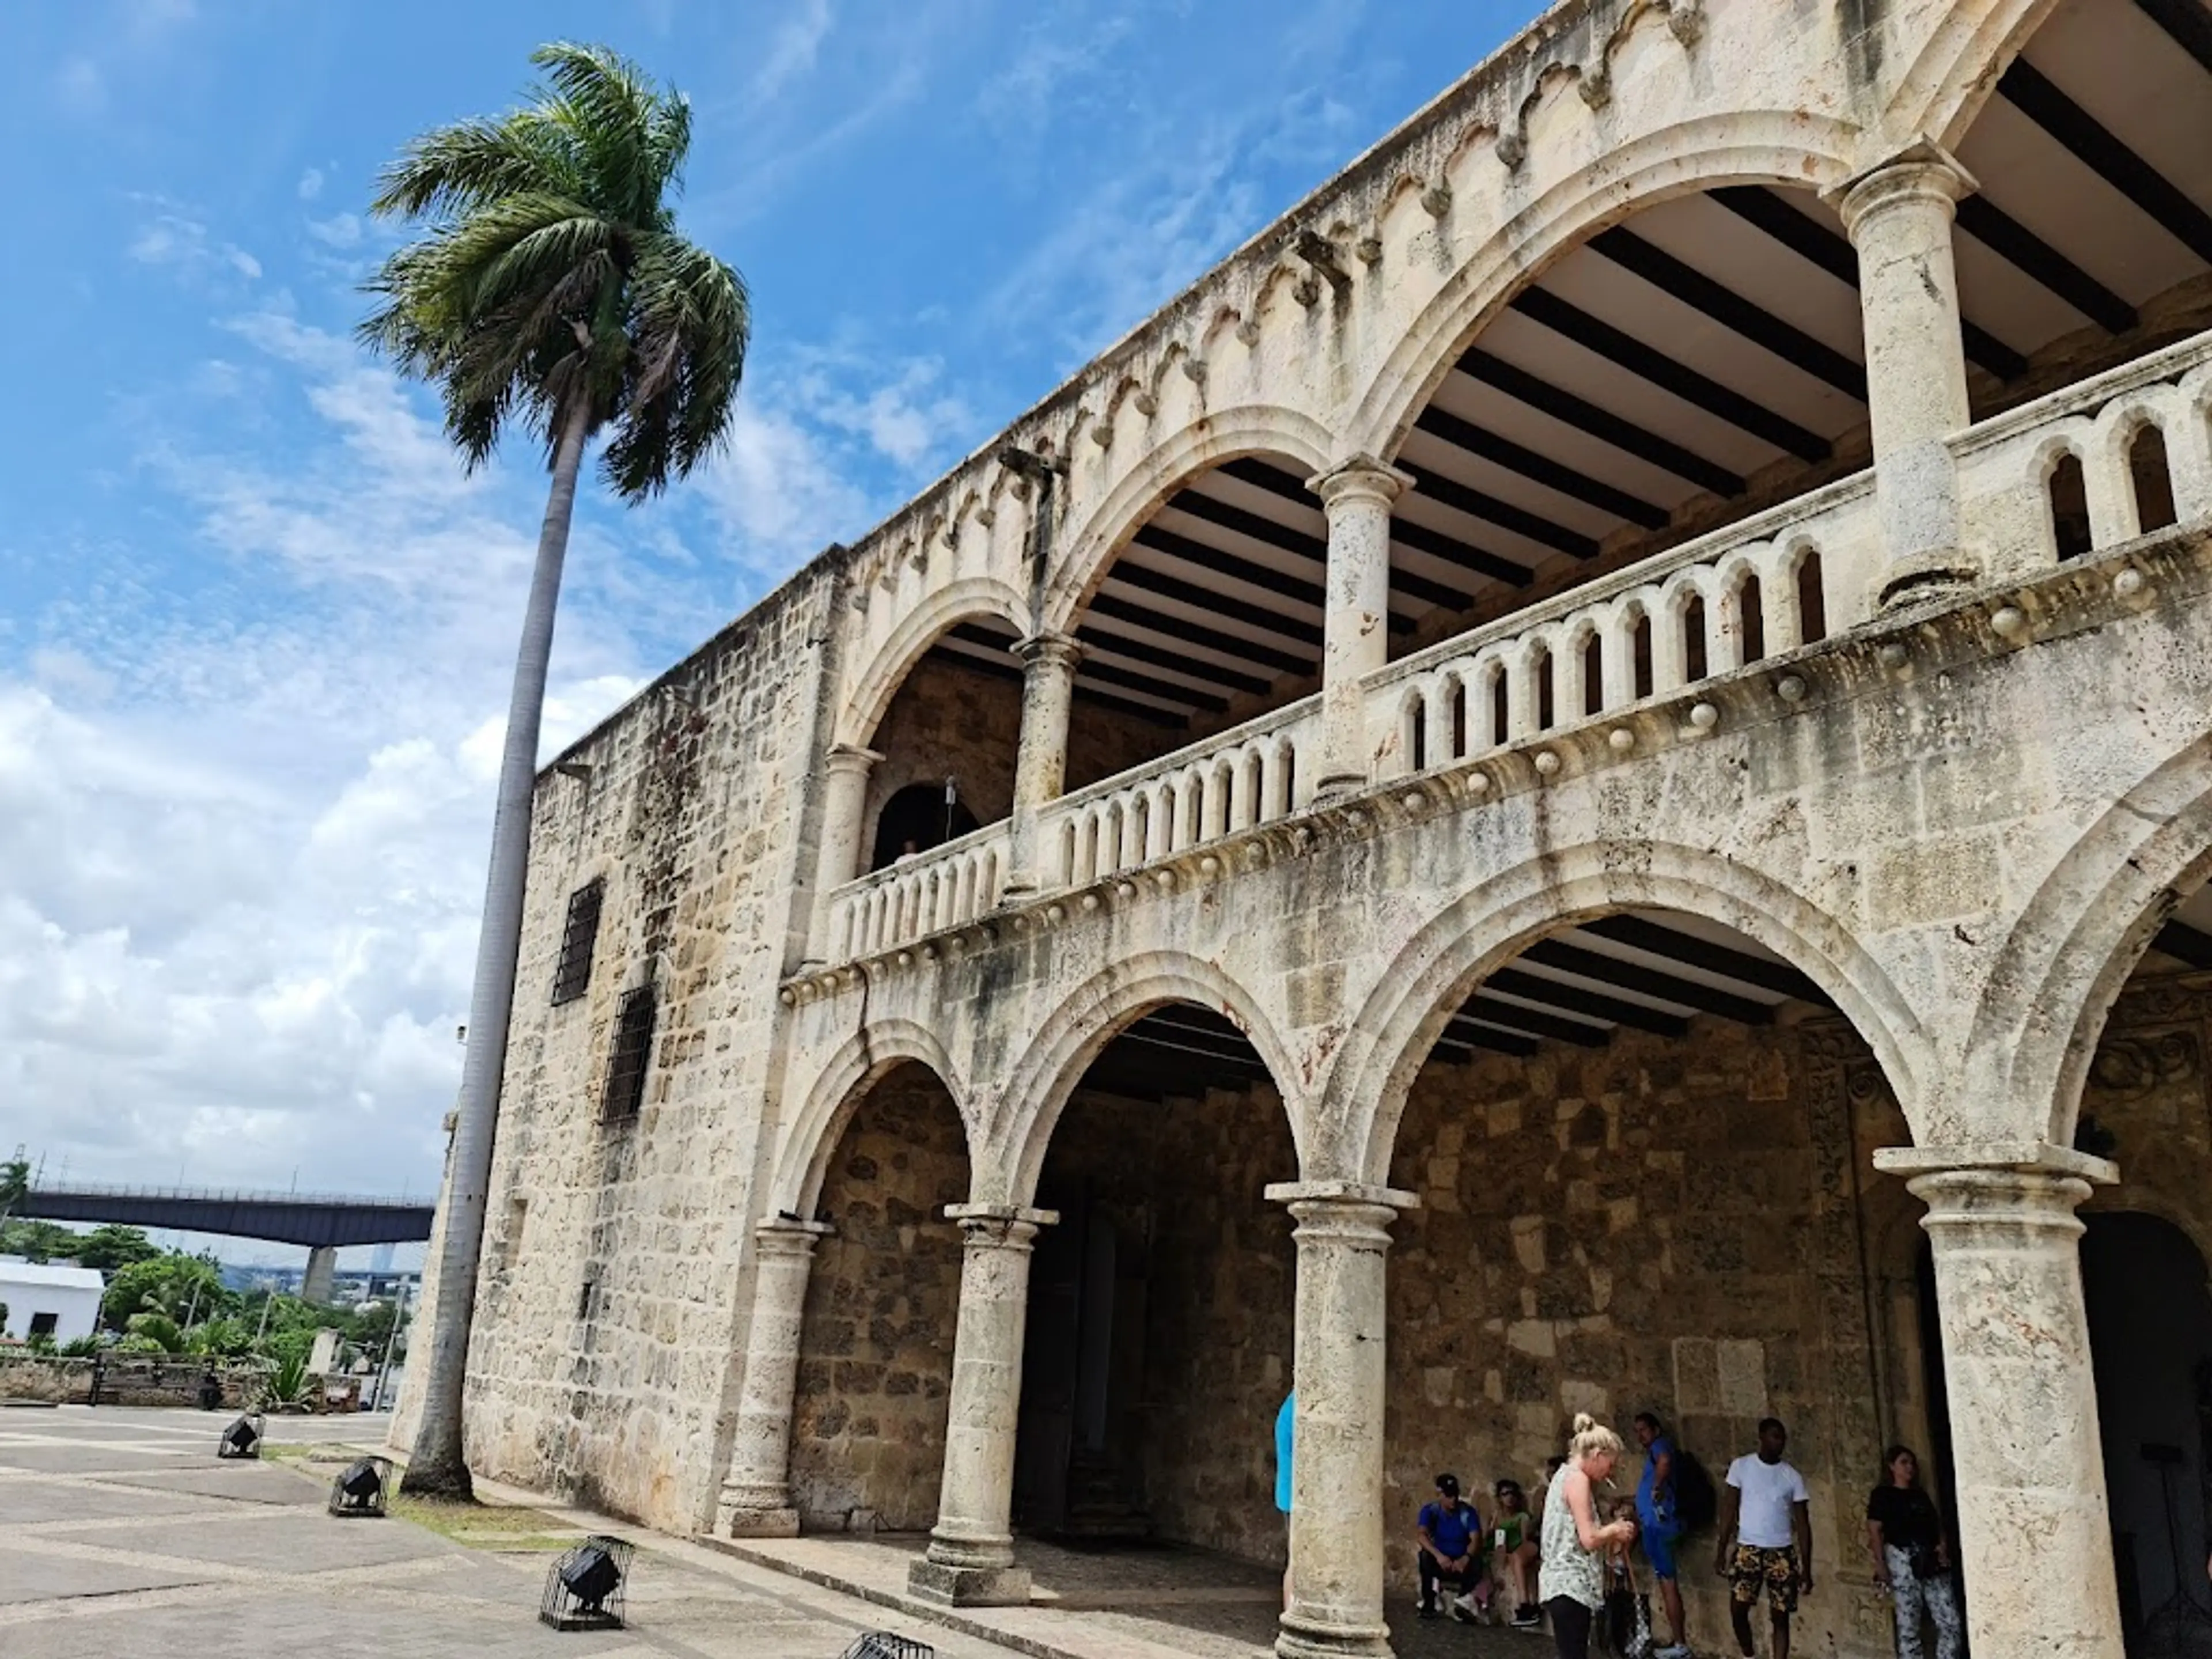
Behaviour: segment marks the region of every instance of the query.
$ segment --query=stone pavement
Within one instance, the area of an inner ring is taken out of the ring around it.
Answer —
[[[1005,1659],[1008,1650],[683,1543],[642,1534],[629,1591],[629,1630],[560,1635],[536,1623],[538,1596],[552,1553],[580,1534],[569,1518],[514,1509],[446,1511],[428,1527],[406,1520],[341,1521],[324,1513],[330,1471],[383,1437],[383,1418],[270,1419],[270,1441],[319,1443],[261,1462],[217,1462],[213,1454],[224,1414],[70,1407],[0,1410],[0,1620],[8,1659],[109,1659],[118,1654],[242,1659],[310,1651],[322,1659],[398,1659],[466,1653],[473,1659],[836,1659],[862,1630],[890,1628],[931,1644],[944,1659]]]

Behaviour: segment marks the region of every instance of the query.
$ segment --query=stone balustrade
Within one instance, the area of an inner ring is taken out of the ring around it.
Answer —
[[[1863,473],[1666,552],[1395,664],[1367,682],[1367,733],[1378,781],[1419,774],[1660,698],[1819,640],[1861,619],[1863,584],[1839,579],[1873,528],[1873,479]]]
[[[1285,817],[1305,805],[1312,792],[1313,750],[1321,700],[1310,697],[1059,799],[1044,814],[1044,841],[1057,885],[1079,886]]]
[[[842,962],[901,945],[934,933],[969,923],[997,905],[1006,874],[1008,825],[1001,821],[921,854],[909,856],[838,889],[828,900],[833,908],[830,939],[833,958]]]
[[[1952,440],[1972,537],[1992,561],[1991,575],[2019,576],[2212,513],[2212,331],[2207,331],[1977,424]]]

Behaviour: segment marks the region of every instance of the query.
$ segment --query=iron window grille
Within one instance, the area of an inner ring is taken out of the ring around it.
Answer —
[[[603,1119],[611,1121],[636,1118],[641,1109],[655,1023],[656,1007],[654,990],[649,984],[628,993],[620,1004],[603,1104]]]
[[[569,900],[552,991],[552,1004],[556,1006],[582,996],[589,986],[604,897],[605,879],[596,878],[572,893]]]

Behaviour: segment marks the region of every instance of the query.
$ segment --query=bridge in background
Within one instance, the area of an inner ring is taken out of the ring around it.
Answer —
[[[427,1241],[430,1237],[435,1206],[430,1201],[296,1192],[279,1193],[169,1188],[41,1184],[32,1189],[12,1210],[20,1217],[59,1221],[114,1224],[233,1236],[305,1247],[311,1252],[301,1292],[309,1301],[328,1301],[338,1248]]]

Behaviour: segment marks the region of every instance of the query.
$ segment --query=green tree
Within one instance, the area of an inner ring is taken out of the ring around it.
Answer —
[[[84,1236],[57,1223],[42,1220],[15,1218],[0,1222],[0,1255],[18,1255],[34,1262],[78,1259],[77,1253],[84,1242]]]
[[[23,1148],[19,1146],[13,1158],[0,1162],[0,1219],[3,1219],[22,1206],[29,1193],[31,1166],[24,1153]]]
[[[109,1274],[138,1262],[154,1260],[164,1254],[141,1228],[106,1223],[80,1238],[72,1254],[80,1264]]]
[[[101,1321],[112,1329],[128,1330],[133,1315],[159,1314],[181,1326],[187,1319],[218,1318],[236,1305],[236,1297],[222,1285],[219,1264],[211,1256],[174,1251],[120,1268],[109,1280],[101,1304]]]
[[[605,48],[556,43],[532,55],[545,78],[520,110],[433,130],[415,141],[381,174],[372,212],[410,222],[421,234],[391,256],[367,287],[380,302],[359,329],[363,341],[441,392],[448,435],[471,470],[489,460],[508,424],[519,422],[546,448],[551,478],[515,669],[497,790],[486,898],[477,951],[421,1425],[404,1484],[409,1491],[465,1497],[471,1488],[461,1449],[461,1392],[520,927],[540,717],[561,577],[584,452],[596,436],[607,435],[599,470],[605,487],[627,504],[648,500],[712,455],[726,440],[750,339],[750,301],[738,273],[678,234],[672,209],[692,134],[690,103]]]

